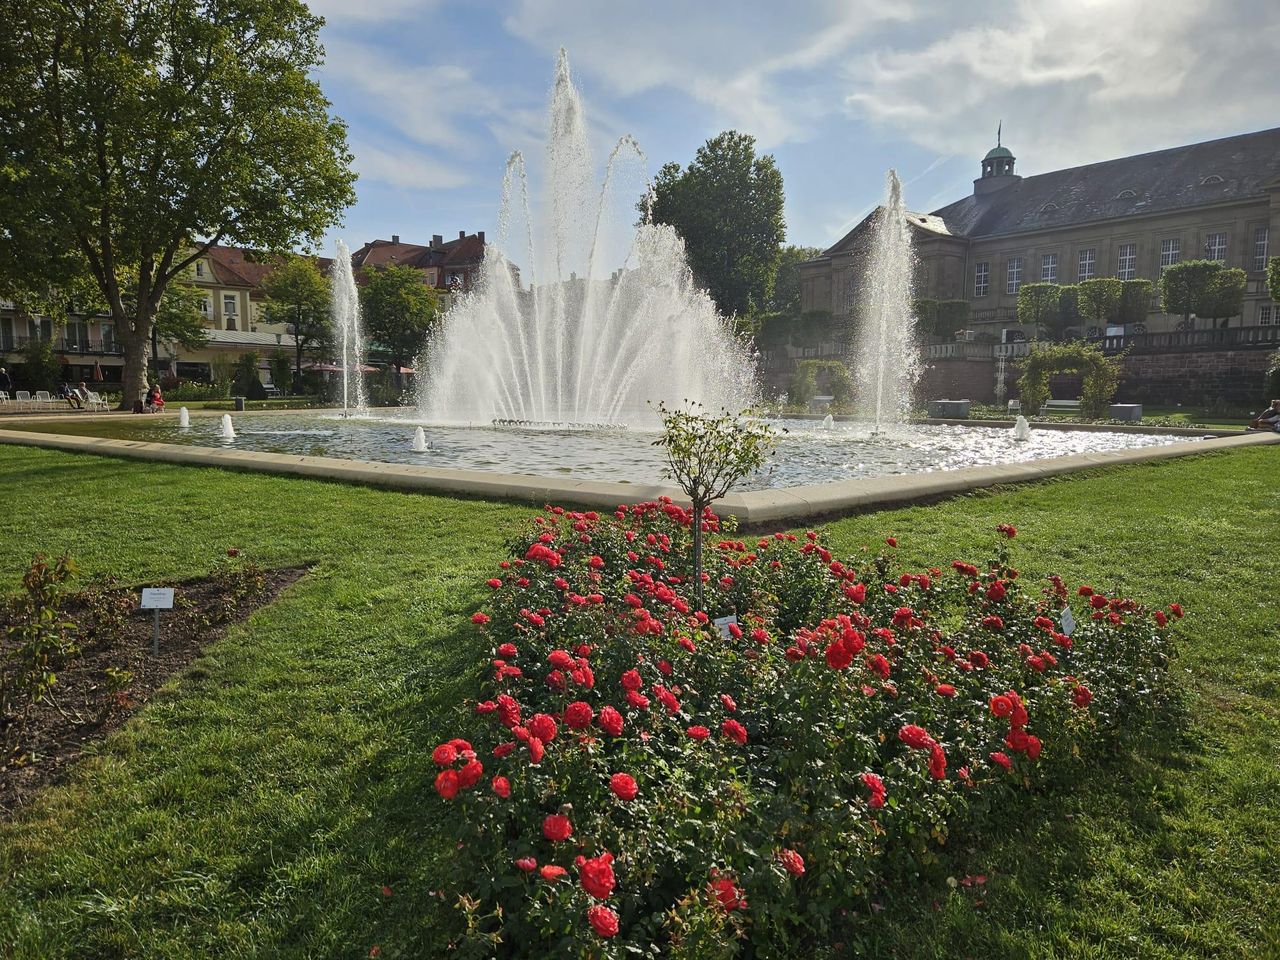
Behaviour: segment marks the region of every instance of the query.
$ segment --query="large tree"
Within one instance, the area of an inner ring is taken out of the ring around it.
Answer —
[[[823,248],[792,245],[783,245],[779,251],[774,286],[766,306],[768,312],[797,317],[801,311],[801,281],[798,265],[821,255]]]
[[[322,23],[300,0],[197,0],[169,5],[127,0],[6,0],[6,28],[0,35],[0,210],[0,270],[40,276],[43,256],[56,283],[69,260],[81,262],[94,279],[110,311],[125,357],[124,404],[145,389],[152,328],[167,287],[215,242],[282,250],[320,236],[354,198],[344,124],[329,115],[329,104],[309,73],[323,61],[317,32]],[[127,270],[133,289],[121,285]]]
[[[773,290],[786,228],[783,216],[783,179],[771,155],[757,155],[754,137],[729,130],[706,142],[686,169],[669,162],[658,172],[648,207],[654,222],[672,225],[685,241],[689,262],[698,281],[704,285],[722,313],[747,318],[767,309]]]
[[[395,369],[396,388],[401,389],[401,368],[421,351],[427,336],[439,316],[439,302],[434,288],[427,286],[421,272],[409,266],[369,267],[365,272],[365,281],[360,290],[360,306],[365,330],[370,339],[379,342],[390,353]]]
[[[269,300],[265,308],[267,322],[288,324],[295,338],[295,379],[301,379],[303,355],[308,347],[320,348],[332,340],[329,279],[321,272],[313,258],[301,256],[289,256],[280,262],[264,280],[262,286]]]

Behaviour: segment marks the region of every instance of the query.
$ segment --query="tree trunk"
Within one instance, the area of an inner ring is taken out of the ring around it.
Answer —
[[[693,506],[694,513],[693,522],[693,559],[696,607],[699,610],[704,610],[703,556],[703,533],[701,523],[703,508],[702,504],[695,502]]]
[[[122,375],[122,398],[119,410],[132,410],[136,401],[145,396],[149,385],[150,338],[152,321],[151,316],[144,316],[140,310],[131,330],[125,317],[118,315],[114,317],[118,336],[122,346],[124,357],[124,367]]]

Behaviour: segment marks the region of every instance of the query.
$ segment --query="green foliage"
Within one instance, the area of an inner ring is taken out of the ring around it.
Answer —
[[[1080,328],[1081,322],[1078,301],[1079,289],[1076,284],[1061,285],[1057,312],[1055,319],[1056,323],[1051,332],[1053,340],[1063,340],[1067,338],[1069,331]]]
[[[1019,323],[1031,327],[1033,337],[1038,336],[1041,330],[1052,332],[1059,328],[1057,313],[1062,291],[1060,284],[1047,282],[1024,283],[1019,289],[1017,299],[1017,319]]]
[[[75,273],[91,273],[112,315],[125,357],[124,396],[136,396],[144,386],[152,325],[166,288],[214,243],[280,249],[320,237],[354,198],[344,124],[334,118],[313,73],[323,60],[318,35],[321,22],[300,0],[195,0],[174,6],[110,0],[88,5],[52,0],[11,0],[6,6],[0,49],[6,82],[0,102],[0,244],[0,270],[57,285]],[[124,269],[137,278],[132,290],[121,287]]]
[[[290,359],[287,355],[279,350],[272,352],[268,360],[273,385],[279,389],[284,395],[289,395],[292,391],[293,372]]]
[[[325,352],[333,340],[330,312],[331,281],[321,272],[314,258],[287,255],[263,281],[262,288],[269,300],[264,311],[266,321],[273,324],[288,324],[295,341],[295,374],[301,377],[304,354],[310,349],[315,352]]]
[[[807,404],[817,392],[819,375],[823,378],[825,390],[835,404],[844,404],[853,399],[853,381],[845,364],[835,360],[802,360],[797,363],[788,393],[789,402],[797,404]]]
[[[917,298],[912,301],[911,309],[916,320],[917,328],[920,332],[930,336],[941,336],[937,331],[938,326],[939,300],[930,298]]]
[[[1153,293],[1153,285],[1150,280],[1140,279],[1123,281],[1118,316],[1119,322],[1127,326],[1144,323],[1150,313]]]
[[[220,352],[215,354],[210,363],[211,375],[214,387],[218,390],[217,397],[228,397],[234,384],[235,374],[235,363],[224,353]]]
[[[5,758],[17,748],[33,706],[48,698],[57,681],[57,672],[76,649],[71,637],[75,624],[62,611],[63,586],[75,573],[75,565],[66,554],[50,565],[42,554],[36,553],[23,579],[24,593],[8,602],[0,617],[0,730]]]
[[[179,277],[167,285],[155,314],[154,323],[158,340],[177,343],[187,350],[197,350],[207,343],[208,337],[203,314],[199,308],[205,295],[193,285]]]
[[[1035,349],[1022,362],[1022,374],[1018,382],[1023,409],[1035,414],[1049,398],[1049,377],[1051,373],[1078,372],[1083,373],[1083,391],[1080,398],[1082,415],[1087,418],[1101,418],[1119,386],[1120,357],[1107,358],[1098,345],[1075,341]]]
[[[690,499],[695,516],[701,516],[716,501],[724,497],[735,484],[762,467],[769,457],[776,442],[775,432],[767,423],[750,418],[749,412],[709,414],[703,412],[700,404],[692,403],[685,409],[670,409],[660,402],[657,410],[662,418],[663,432],[653,445],[662,447],[667,461],[665,476],[675,481]],[[694,568],[697,575],[696,594],[700,606],[702,598],[702,533],[700,524],[694,524]]]
[[[775,279],[772,291],[766,305],[766,310],[771,313],[778,313],[790,316],[798,316],[801,312],[802,297],[799,264],[805,261],[814,259],[822,254],[823,248],[791,245],[783,245],[779,252]]]
[[[641,214],[648,213],[654,223],[672,225],[684,240],[693,275],[705,286],[722,314],[746,318],[769,308],[782,255],[780,247],[785,238],[783,180],[772,155],[757,155],[754,137],[727,130],[701,146],[687,169],[673,162],[663,166],[655,179],[652,196],[640,203]],[[800,258],[803,248],[792,248],[788,258]],[[784,288],[783,297],[790,301],[794,295]]]
[[[1092,278],[1077,284],[1077,307],[1080,317],[1091,325],[1102,328],[1115,319],[1119,312],[1123,290],[1123,282],[1115,278]]]
[[[439,318],[439,303],[435,290],[425,284],[423,274],[410,266],[368,267],[365,272],[366,281],[360,289],[360,306],[365,330],[370,338],[386,347],[396,367],[406,366],[421,350],[428,334]]]
[[[1160,279],[1161,300],[1165,312],[1182,315],[1185,322],[1189,322],[1191,314],[1198,312],[1202,301],[1214,278],[1224,267],[1220,262],[1208,260],[1186,260],[1163,268]]]
[[[15,371],[17,380],[23,384],[33,393],[38,390],[56,391],[61,381],[61,366],[49,340],[33,337],[24,345],[22,353],[23,359],[20,371]]]
[[[1280,304],[1280,256],[1274,256],[1268,259],[1267,268],[1267,279],[1269,296],[1275,303]]]
[[[234,363],[232,376],[233,388],[237,394],[248,396],[253,392],[262,390],[261,383],[258,372],[260,357],[256,352],[247,352],[240,355]]]
[[[969,318],[970,306],[968,300],[958,299],[939,301],[935,329],[937,335],[945,339],[954,337],[956,332],[966,327]]]
[[[1280,349],[1271,355],[1266,373],[1264,395],[1267,400],[1280,398]]]
[[[1196,304],[1196,314],[1216,321],[1236,316],[1242,312],[1247,277],[1245,271],[1239,268],[1228,268],[1220,264],[1221,268],[1209,278]]]

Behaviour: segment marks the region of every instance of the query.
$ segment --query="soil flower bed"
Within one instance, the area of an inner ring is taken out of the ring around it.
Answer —
[[[691,606],[690,512],[666,501],[619,508],[612,517],[550,509],[519,539],[488,584],[494,595],[471,619],[492,641],[492,655],[457,737],[433,748],[441,829],[457,842],[456,897],[466,923],[461,945],[481,956],[775,956],[856,935],[857,919],[884,884],[915,881],[946,857],[948,840],[1014,816],[1018,791],[1064,789],[1088,774],[1089,750],[1146,723],[1167,704],[1171,623],[1183,614],[1177,603],[1159,610],[1055,577],[1029,585],[1010,563],[1016,530],[1004,524],[994,531],[992,556],[979,564],[948,557],[930,570],[898,570],[891,536],[878,554],[853,563],[832,557],[816,532],[743,541],[709,512],[700,519],[710,542],[706,611]]]

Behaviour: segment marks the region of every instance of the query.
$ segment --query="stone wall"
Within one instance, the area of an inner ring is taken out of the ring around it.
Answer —
[[[917,399],[921,401],[936,399],[967,399],[976,403],[991,404],[995,402],[996,360],[989,359],[945,358],[926,362],[915,392]],[[1006,366],[1006,383],[1009,390],[1008,397],[1017,397],[1015,381],[1017,377],[1016,367],[1011,363]]]
[[[1265,375],[1271,351],[1263,349],[1242,349],[1238,350],[1186,351],[1125,356],[1117,401],[1156,405],[1213,406],[1217,405],[1252,410],[1264,406]]]

